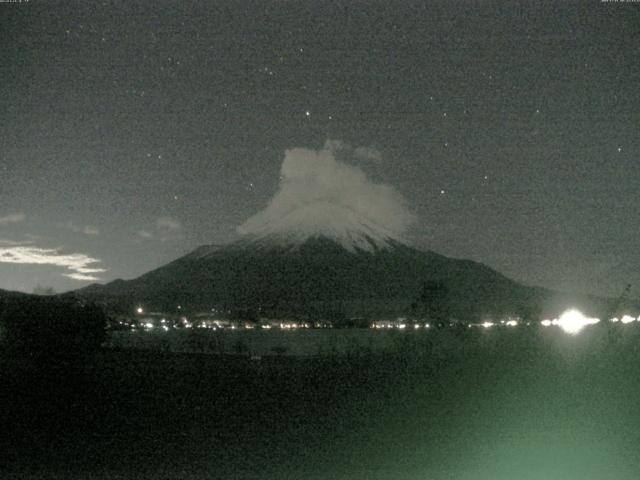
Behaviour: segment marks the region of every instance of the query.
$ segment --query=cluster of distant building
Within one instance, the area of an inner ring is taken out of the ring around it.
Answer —
[[[453,319],[437,322],[430,322],[413,320],[409,320],[404,317],[400,317],[394,320],[380,320],[374,321],[369,325],[373,329],[384,329],[413,330],[449,327],[469,327],[467,328],[478,327],[489,328],[495,326],[516,326],[525,324],[530,325],[530,322],[524,322],[519,318],[514,318],[510,317],[506,319],[495,322],[486,320],[482,322],[465,322]]]
[[[178,329],[236,330],[246,330],[261,329],[265,330],[276,329],[286,330],[305,329],[333,328],[332,322],[326,321],[287,320],[262,318],[255,321],[223,318],[214,308],[211,312],[188,315],[178,315],[159,312],[146,312],[142,307],[136,309],[135,315],[121,315],[112,317],[108,326],[110,330],[153,331],[166,331]]]
[[[224,314],[213,309],[209,312],[187,315],[156,312],[146,312],[142,307],[138,307],[133,315],[115,317],[110,320],[109,329],[114,330],[147,331],[166,331],[178,329],[201,329],[217,331],[236,330],[286,330],[335,328],[331,321],[292,320],[261,318],[255,321],[224,318]],[[465,322],[453,319],[445,321],[431,321],[411,319],[404,317],[398,317],[394,319],[376,320],[368,323],[369,328],[377,330],[424,330],[434,328],[459,327],[472,328],[512,327],[538,325],[545,327],[558,326],[568,333],[577,333],[587,326],[599,323],[600,319],[587,317],[577,310],[571,308],[555,319],[545,319],[538,322],[525,321],[519,317],[509,317],[499,320],[485,320],[481,322]],[[624,315],[619,318],[611,318],[608,322],[626,324],[640,321],[640,317]]]
[[[414,320],[410,320],[404,317],[400,317],[395,320],[380,320],[372,322],[370,326],[373,329],[386,329],[413,330],[448,327],[482,328],[487,329],[494,327],[511,327],[539,325],[543,327],[558,326],[568,333],[577,333],[587,326],[600,323],[601,319],[586,316],[579,311],[574,309],[569,309],[562,313],[558,318],[552,319],[545,319],[538,321],[525,321],[519,317],[508,317],[497,321],[491,320],[485,320],[481,322],[465,322],[457,320],[449,320],[442,322],[421,322]],[[619,317],[610,318],[607,322],[614,323],[629,324],[635,322],[640,323],[640,316],[636,317],[631,315],[626,314]]]
[[[145,312],[142,308],[138,308],[135,315],[125,316],[119,316],[112,319],[109,327],[113,330],[151,331],[155,330],[166,331],[177,329],[239,330],[269,330],[274,329],[285,330],[334,328],[333,322],[329,321],[291,320],[262,318],[254,321],[223,318],[214,311],[189,315],[178,315],[159,312]],[[459,321],[454,319],[443,322],[431,322],[424,320],[409,319],[405,317],[398,317],[394,319],[375,320],[367,324],[371,329],[382,330],[386,329],[407,330],[413,330],[448,327],[482,327],[487,328],[497,325],[515,326],[525,323],[518,319],[510,318],[496,322],[485,321],[481,323],[472,323]]]

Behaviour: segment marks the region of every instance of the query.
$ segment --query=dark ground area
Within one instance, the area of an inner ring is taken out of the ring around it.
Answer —
[[[78,368],[52,363],[43,368],[3,358],[0,403],[0,478],[76,478],[127,479],[132,478],[347,479],[635,479],[640,477],[640,326],[626,325],[610,337],[602,326],[592,327],[574,337],[555,329],[526,328],[404,334],[399,352],[384,354],[362,353],[335,358],[264,358],[260,361],[239,358],[106,349]]]

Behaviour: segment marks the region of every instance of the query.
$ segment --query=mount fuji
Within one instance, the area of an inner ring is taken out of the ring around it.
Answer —
[[[349,210],[328,205],[315,206],[302,208],[282,218],[280,223],[267,225],[235,242],[222,246],[203,246],[172,262],[132,280],[117,280],[105,285],[92,285],[73,293],[78,296],[105,304],[122,311],[132,311],[138,304],[154,310],[173,312],[179,304],[183,311],[220,311],[276,317],[294,316],[341,321],[350,318],[380,318],[415,313],[425,284],[442,285],[446,292],[446,308],[449,316],[467,321],[509,315],[532,318],[546,311],[555,312],[567,299],[545,289],[524,286],[477,262],[449,258],[433,252],[414,248],[386,230]],[[576,300],[589,311],[598,310],[602,304],[596,299],[583,296]],[[327,223],[320,221],[321,214],[332,220]],[[331,228],[320,228],[329,223]]]
[[[601,308],[602,301],[584,296],[569,298],[542,288],[524,286],[479,263],[449,258],[430,251],[413,248],[403,236],[417,220],[403,196],[391,186],[375,182],[360,168],[342,160],[354,152],[343,142],[329,141],[320,150],[297,148],[286,150],[280,172],[280,186],[267,206],[238,227],[239,240],[223,246],[203,246],[181,258],[132,280],[117,280],[105,285],[93,285],[72,293],[129,312],[139,305],[166,312],[185,311],[224,311],[230,314],[274,317],[301,316],[320,319],[379,318],[423,314],[436,304],[448,317],[469,320],[502,317],[508,315],[532,318],[548,313],[552,315],[565,306],[582,307],[592,315]]]

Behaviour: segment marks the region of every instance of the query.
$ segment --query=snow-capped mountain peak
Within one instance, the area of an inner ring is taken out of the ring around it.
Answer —
[[[372,252],[378,249],[391,248],[395,242],[403,243],[403,239],[399,237],[384,227],[348,208],[327,202],[315,202],[295,209],[272,222],[251,226],[251,234],[245,237],[248,242],[275,244],[294,247],[303,243],[312,238],[326,238],[335,242],[350,252],[354,252],[358,250]]]

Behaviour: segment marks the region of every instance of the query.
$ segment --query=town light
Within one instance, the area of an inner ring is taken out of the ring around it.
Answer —
[[[555,323],[567,333],[571,334],[575,334],[581,331],[585,326],[598,323],[600,320],[596,318],[589,318],[583,315],[580,311],[573,309],[566,311],[559,317]]]

